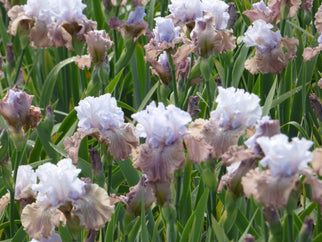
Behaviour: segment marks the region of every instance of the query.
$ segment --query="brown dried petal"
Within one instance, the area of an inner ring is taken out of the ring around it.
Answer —
[[[38,21],[36,21],[34,26],[31,28],[30,35],[30,45],[35,48],[46,48],[52,45],[51,41],[48,36],[48,31],[47,26],[44,22]]]
[[[10,203],[10,194],[9,192],[7,193],[1,197],[0,202],[0,217],[2,214],[2,212],[5,207]]]
[[[250,170],[255,168],[257,164],[257,157],[251,157],[248,159],[242,160],[237,169],[231,173],[228,172],[228,173],[221,177],[220,183],[219,183],[217,191],[220,193],[222,192],[223,186],[227,185],[228,189],[232,192],[237,196],[241,196],[243,194],[243,190],[241,182],[242,179]]]
[[[24,229],[29,235],[31,237],[40,241],[42,237],[47,238],[52,236],[52,231],[53,231],[55,227],[53,221],[54,215],[55,217],[56,210],[50,207],[46,207],[43,205],[39,203],[32,203],[34,204],[27,205],[22,211],[21,218],[21,222],[24,228]]]
[[[79,68],[83,70],[84,70],[86,66],[88,70],[89,69],[91,68],[91,57],[87,55],[79,56],[78,54],[75,59],[75,63],[78,67]]]
[[[303,2],[301,6],[301,9],[306,10],[304,11],[309,12],[311,9],[313,5],[313,0],[303,0]]]
[[[322,52],[322,44],[319,44],[318,46],[314,48],[308,47],[305,48],[302,55],[303,57],[304,62],[311,60],[314,56],[316,56],[321,50]]]
[[[22,29],[30,30],[33,25],[34,25],[35,21],[35,20],[26,15],[24,11],[24,7],[19,5],[16,5],[8,11],[8,15],[11,20],[9,23],[8,29],[8,33],[15,36],[17,34],[18,26],[21,30]]]
[[[41,111],[39,107],[31,106],[27,115],[26,118],[24,125],[23,125],[25,133],[29,128],[34,129],[35,129],[40,121],[41,121],[42,117]]]
[[[155,75],[159,77],[161,81],[164,85],[168,85],[172,80],[172,76],[171,69],[169,65],[164,65],[155,60],[151,60],[150,62],[151,66],[150,67],[153,75]]]
[[[320,176],[322,176],[322,148],[316,148],[313,152],[313,159],[310,164],[311,164],[314,171],[315,172]]]
[[[239,138],[243,133],[244,131],[239,129],[231,130],[219,127],[216,121],[211,121],[210,119],[204,126],[204,127],[201,132],[206,142],[213,148],[212,155],[213,158],[219,158],[227,151],[230,146],[235,145],[236,145]]]
[[[85,187],[86,194],[76,199],[73,203],[74,207],[72,213],[79,217],[81,225],[84,225],[86,230],[92,230],[90,229],[98,230],[104,226],[106,222],[110,221],[111,217],[114,212],[114,205],[111,205],[110,202],[109,197],[104,189],[100,187],[96,184],[86,184]]]
[[[93,62],[96,63],[100,63],[104,62],[107,54],[107,50],[112,47],[113,43],[110,38],[108,34],[107,34],[104,29],[103,31],[98,33],[93,31],[89,32],[85,35],[86,41],[88,45],[87,51],[90,55]]]
[[[57,48],[57,47],[66,46],[69,50],[73,50],[72,41],[72,35],[64,28],[63,28],[61,24],[50,24],[52,25],[48,25],[49,37],[51,39],[52,43],[53,46]]]
[[[132,187],[130,187],[130,192],[121,200],[127,204],[127,210],[129,213],[133,213],[134,215],[139,216],[141,213],[141,206],[143,191],[144,193],[144,199],[145,209],[148,209],[156,199],[154,193],[154,192],[150,184],[148,183],[146,175],[143,175],[140,180],[138,184]]]
[[[189,155],[189,159],[196,164],[198,164],[209,159],[210,155],[212,152],[212,148],[205,140],[202,134],[201,133],[201,129],[202,131],[203,127],[207,122],[207,120],[201,119],[197,119],[189,125],[188,132],[187,130],[188,135],[184,137],[184,141]]]
[[[137,148],[133,153],[133,166],[147,174],[149,182],[163,182],[170,181],[174,171],[183,167],[186,161],[182,141],[181,139],[168,146],[160,146],[154,149],[146,143]]]
[[[256,160],[261,158],[261,156],[254,153],[251,149],[247,149],[245,150],[243,146],[242,146],[233,145],[232,147],[231,145],[228,149],[222,156],[221,164],[225,166],[228,166],[236,162],[244,161],[245,160],[254,159]]]
[[[252,74],[258,74],[259,72],[258,67],[257,69],[256,58],[255,56],[245,61],[245,69],[246,69]]]
[[[249,198],[253,195],[255,200],[261,203],[266,207],[274,209],[279,209],[283,207],[287,204],[291,192],[295,187],[298,178],[297,176],[286,177],[282,177],[276,176],[277,177],[272,177],[269,170],[263,171],[265,172],[260,172],[259,167],[254,170],[250,170],[242,179],[243,190],[245,195]]]
[[[267,13],[262,10],[256,8],[254,9],[246,10],[242,13],[245,15],[249,18],[252,23],[257,20],[261,19],[265,21],[267,23],[273,23],[276,16],[271,13]]]
[[[307,167],[307,168],[302,169],[301,172],[305,177],[304,183],[309,184],[311,185],[312,191],[312,201],[315,202],[319,203],[322,209],[322,180],[320,180],[313,174],[313,170]]]
[[[251,59],[245,62],[245,68],[249,70],[253,74],[257,74],[258,72],[265,73],[269,73],[276,74],[281,72],[287,66],[289,61],[296,58],[296,54],[297,48],[299,42],[296,38],[291,38],[285,37],[287,38],[282,38],[280,43],[276,47],[270,51],[266,52],[262,52],[262,51],[256,48],[255,60]],[[282,47],[286,47],[287,51],[288,52],[284,53]]]
[[[122,36],[122,37],[127,39],[132,38],[134,42],[142,35],[147,33],[150,32],[148,28],[148,24],[144,21],[140,21],[130,24],[124,21],[122,21],[115,17],[112,17],[109,22],[109,27],[113,29],[116,29],[121,32]]]
[[[109,130],[101,131],[96,128],[91,129],[88,131],[84,131],[83,129],[79,128],[72,137],[69,137],[64,140],[65,149],[68,153],[68,156],[72,159],[74,164],[78,164],[78,152],[82,139],[87,136],[92,136],[98,139],[99,142],[108,145],[108,150],[111,154],[117,160],[123,160],[129,158],[132,152],[132,148],[135,148],[139,143],[137,138],[134,134],[134,129],[133,125],[129,124],[124,124],[118,129]]]
[[[286,5],[289,9],[289,12],[287,17],[294,17],[301,4],[301,0],[269,0],[268,2],[268,6],[272,11],[272,13],[271,13],[274,17],[275,21],[274,21],[276,25],[279,22],[282,17],[282,10],[283,12]]]

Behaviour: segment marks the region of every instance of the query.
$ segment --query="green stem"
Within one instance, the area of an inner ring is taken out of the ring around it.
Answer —
[[[181,171],[176,171],[178,172],[177,175],[177,182],[176,193],[176,197],[175,206],[178,211],[179,208],[179,204],[181,192],[181,188],[182,180]]]
[[[109,195],[111,193],[112,181],[112,173],[113,163],[114,157],[109,153],[106,145],[104,144],[103,143],[102,148],[103,154],[107,163],[108,171],[108,176],[107,191]]]
[[[176,76],[175,71],[175,67],[173,63],[172,57],[170,52],[169,51],[167,52],[168,56],[168,60],[171,70],[172,77],[173,91],[174,94],[175,106],[177,106],[178,108],[179,102],[177,89]]]
[[[22,63],[23,57],[25,52],[25,48],[23,48],[21,52],[21,54],[19,58],[18,64],[16,68],[16,73],[15,77],[13,81],[13,83],[16,83],[19,76],[20,70]]]
[[[115,75],[119,73],[122,69],[124,67],[129,63],[134,52],[136,42],[133,41],[133,39],[129,39],[125,40],[125,48],[122,53],[120,57],[116,63],[115,66]]]
[[[205,87],[207,91],[208,101],[208,116],[210,116],[210,112],[212,108],[212,103],[211,86],[210,87],[211,72],[210,67],[207,59],[202,59],[200,66],[200,69],[203,76],[203,80],[205,84]]]
[[[293,218],[292,213],[288,213],[287,215],[288,225],[288,237],[289,241],[294,241],[293,230]]]

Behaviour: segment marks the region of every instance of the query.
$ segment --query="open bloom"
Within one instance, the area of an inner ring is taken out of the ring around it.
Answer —
[[[244,43],[245,42],[246,43],[246,47],[256,46],[256,48],[260,49],[262,52],[266,52],[272,49],[274,49],[281,40],[282,36],[281,37],[280,31],[275,32],[271,30],[274,26],[272,24],[268,24],[263,20],[256,20],[253,24],[253,26],[250,26],[245,33]]]
[[[245,62],[245,68],[253,74],[262,73],[270,73],[275,74],[279,73],[287,66],[289,61],[296,58],[297,44],[298,46],[299,41],[293,37],[294,38],[283,38],[278,30],[277,32],[272,31],[273,25],[267,24],[264,20],[260,19],[253,22],[253,26],[249,27],[245,34],[244,42],[245,42],[247,47],[254,46],[256,47],[256,53],[254,57],[250,59]]]
[[[31,197],[35,197],[35,193],[32,189],[32,185],[36,184],[37,182],[37,176],[36,174],[30,165],[22,165],[18,167],[17,176],[15,188],[15,199],[18,200],[23,199],[27,199]]]
[[[153,30],[153,32],[155,36],[155,40],[161,43],[164,41],[171,43],[173,39],[179,37],[179,33],[180,27],[175,27],[173,22],[172,19],[162,18],[163,17],[159,17],[155,18],[156,23],[156,27]]]
[[[209,121],[201,121],[197,119],[190,125],[189,129],[190,137],[195,140],[190,142],[196,147],[202,144],[204,151],[210,150],[203,145],[204,142],[212,147],[211,152],[211,156],[214,158],[220,158],[222,154],[224,154],[230,146],[237,145],[238,138],[243,134],[246,128],[252,125],[261,117],[262,111],[259,103],[260,99],[256,95],[248,93],[241,89],[236,89],[232,87],[225,89],[221,87],[218,87],[219,93],[216,100],[218,104],[216,110],[212,111]],[[208,156],[208,152],[203,152],[203,159]],[[188,149],[189,157],[195,157],[192,153],[191,156]],[[193,160],[200,162],[200,161],[197,157]],[[200,135],[196,135],[198,129],[199,129]],[[189,140],[186,137],[185,140]]]
[[[84,41],[84,34],[87,32],[96,28],[96,22],[88,20],[82,12],[86,5],[80,0],[72,0],[68,1],[60,0],[28,0],[26,5],[19,6],[17,5],[9,10],[8,15],[11,19],[8,32],[15,36],[19,25],[20,31],[25,30],[31,42],[30,44],[34,47],[47,48],[45,47],[54,46],[56,47],[65,46],[72,51],[72,43],[73,36],[82,41]]]
[[[171,179],[173,172],[177,169],[182,168],[185,162],[185,155],[182,140],[183,135],[186,133],[186,124],[190,122],[191,118],[189,114],[172,105],[165,107],[161,102],[157,107],[154,101],[144,110],[131,116],[138,122],[136,129],[138,137],[146,137],[146,143],[141,145],[133,152],[133,166],[138,169],[143,171],[147,176],[150,183],[168,183]]]
[[[223,1],[219,0],[205,0],[202,2],[203,10],[209,11],[214,17],[215,21],[215,28],[218,30],[222,30],[226,29],[230,16],[228,12],[227,11],[229,7],[230,6]]]
[[[262,110],[259,104],[260,100],[257,95],[248,93],[241,89],[236,89],[232,87],[225,89],[221,87],[218,88],[219,93],[215,101],[218,103],[216,110],[211,112],[211,119],[218,120],[219,126],[231,129],[244,128],[248,127],[256,122],[260,118],[262,114]]]
[[[112,94],[106,94],[99,97],[87,97],[83,100],[80,101],[79,106],[75,107],[79,120],[79,128],[75,134],[71,137],[66,138],[64,142],[65,148],[69,156],[76,165],[78,161],[78,152],[82,139],[87,136],[92,136],[98,139],[99,142],[108,146],[108,151],[113,155],[116,160],[123,160],[129,158],[132,152],[132,149],[138,145],[138,140],[134,134],[134,129],[133,125],[124,122],[124,115],[122,110],[117,105],[116,99],[110,96]]]
[[[115,98],[111,96],[112,95],[108,93],[98,97],[87,97],[79,102],[79,106],[75,107],[75,109],[77,112],[77,117],[79,118],[79,122],[78,126],[86,131],[87,131],[93,128],[97,128],[100,130],[106,130],[114,128],[119,128],[124,122],[124,114],[121,108],[117,107],[117,103]]]
[[[186,130],[186,126],[191,120],[190,115],[186,112],[181,110],[173,105],[165,107],[163,103],[159,103],[158,108],[154,101],[151,104],[147,106],[146,110],[140,112],[132,115],[132,116],[138,123],[136,127],[137,136],[146,138],[146,143],[150,144],[153,148],[157,148],[161,145],[170,145],[177,141],[184,135]]]
[[[259,144],[265,155],[265,157],[259,162],[262,166],[270,168],[272,176],[276,176],[280,175],[286,177],[294,175],[299,170],[307,166],[308,162],[312,160],[313,156],[309,149],[313,144],[313,142],[305,139],[292,138],[292,142],[288,142],[288,137],[283,134],[278,134],[270,138],[268,137],[261,137],[257,139],[257,143]]]
[[[98,230],[104,226],[107,221],[109,221],[114,210],[114,208],[110,203],[109,197],[104,189],[95,184],[85,183],[77,177],[81,170],[73,166],[71,159],[63,159],[56,164],[46,163],[38,167],[36,173],[40,183],[32,185],[32,189],[37,193],[36,202],[29,204],[22,210],[21,219],[22,224],[26,232],[32,237],[37,240],[48,239],[55,236],[55,227],[60,226],[60,220],[64,222],[67,220],[76,227],[84,226],[86,230]]]
[[[47,163],[38,167],[36,173],[40,181],[39,184],[33,184],[33,190],[38,193],[37,197],[37,201],[38,201],[45,205],[49,205],[54,206],[65,201],[69,199],[77,199],[79,196],[84,195],[85,191],[84,187],[85,183],[78,178],[78,174],[82,171],[76,168],[72,163],[71,159],[63,159],[55,165],[50,163]]]
[[[193,0],[189,1],[181,0],[171,0],[171,4],[169,5],[169,9],[175,18],[179,19],[181,23],[186,23],[190,21],[194,21],[197,18],[202,16],[202,4],[200,0]]]

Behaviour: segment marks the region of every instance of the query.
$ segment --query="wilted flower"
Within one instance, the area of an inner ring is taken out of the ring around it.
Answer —
[[[86,41],[88,46],[87,48],[87,52],[88,52],[91,58],[92,62],[98,65],[107,61],[107,50],[111,48],[113,44],[108,34],[103,30],[97,31],[99,30],[92,30],[94,31],[89,31],[85,36]]]
[[[280,133],[280,127],[279,120],[270,120],[270,116],[264,116],[262,119],[257,122],[255,134],[246,141],[245,144],[250,148],[257,154],[258,154],[262,151],[258,143],[257,142],[257,138],[262,137],[271,137],[275,135]]]
[[[253,74],[262,73],[269,73],[276,74],[281,72],[287,65],[290,60],[294,59],[299,41],[294,38],[283,38],[278,30],[277,32],[272,31],[273,25],[265,23],[264,20],[259,19],[254,22],[252,27],[251,25],[245,33],[244,43],[245,42],[247,47],[254,46],[256,47],[256,52],[255,57],[250,59],[245,62],[245,68]],[[284,54],[283,47],[288,50]]]
[[[288,142],[288,137],[283,134],[278,134],[272,137],[261,137],[257,139],[257,143],[259,144],[265,155],[265,157],[259,163],[264,167],[269,167],[272,177],[281,176],[287,177],[292,176],[296,173],[301,169],[307,166],[308,162],[312,161],[312,152],[309,151],[309,149],[313,144],[313,142],[305,139],[292,138],[292,142]]]
[[[156,102],[152,102],[145,110],[132,115],[132,118],[139,122],[136,127],[137,136],[146,138],[146,142],[153,147],[151,148],[157,148],[161,145],[167,146],[172,144],[179,140],[185,133],[186,129],[186,125],[191,121],[190,115],[186,112],[181,110],[173,105],[165,107],[163,103],[159,103],[158,108],[155,103]]]
[[[245,176],[248,171],[256,167],[257,159],[261,157],[257,155],[250,149],[245,150],[242,146],[238,146],[234,145],[229,147],[227,151],[222,155],[222,159],[221,164],[227,167],[227,173],[222,176],[218,188],[217,192],[222,192],[222,190],[225,185],[228,187],[229,191],[233,192],[236,196],[240,196],[243,192],[241,181],[242,177]]]
[[[142,201],[142,196],[144,192],[144,199],[145,209],[148,209],[156,199],[155,196],[153,189],[149,183],[148,180],[147,175],[143,174],[138,184],[132,187],[130,187],[130,192],[125,196],[121,196],[121,201],[123,201],[127,206],[127,212],[132,213],[138,217],[141,213]]]
[[[87,136],[93,136],[98,139],[99,142],[108,146],[108,151],[113,155],[116,160],[123,160],[129,158],[132,152],[132,149],[138,145],[138,141],[134,134],[134,129],[133,125],[124,123],[124,115],[122,110],[117,105],[116,99],[110,96],[112,94],[106,94],[99,97],[87,97],[83,100],[80,101],[79,106],[75,107],[79,120],[79,128],[75,134],[71,137],[66,138],[64,142],[65,148],[69,156],[76,165],[78,161],[78,152],[82,139]]]
[[[197,18],[201,17],[203,13],[202,12],[202,4],[200,0],[193,0],[189,1],[181,0],[171,0],[171,4],[169,5],[169,9],[171,13],[172,13],[174,17],[180,20],[180,22],[185,23],[192,21],[193,21]]]
[[[112,17],[109,22],[109,27],[113,29],[116,29],[121,32],[123,38],[128,39],[133,39],[135,42],[140,35],[145,34],[150,35],[150,32],[148,28],[148,24],[144,21],[145,13],[145,8],[140,6],[139,6],[137,7],[136,7],[135,11],[130,12],[129,16],[127,21],[122,21],[120,20],[116,17]]]
[[[202,4],[203,10],[205,10],[209,12],[214,16],[215,28],[218,30],[222,30],[226,29],[230,16],[228,12],[227,11],[229,7],[229,5],[223,1],[219,0],[203,0]]]

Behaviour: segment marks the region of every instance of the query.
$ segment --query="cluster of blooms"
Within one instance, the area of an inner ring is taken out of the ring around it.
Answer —
[[[18,29],[28,36],[31,46],[35,47],[44,48],[51,46],[57,47],[66,46],[69,50],[73,50],[72,40],[74,36],[81,41],[85,41],[85,34],[90,31],[96,29],[96,22],[87,19],[85,15],[82,13],[86,5],[80,0],[72,0],[68,1],[58,0],[28,0],[26,5],[15,5],[8,11],[8,15],[11,19],[8,32],[12,35],[16,35]]]
[[[55,227],[59,227],[61,222],[64,226],[68,222],[74,226],[84,226],[86,230],[98,230],[104,226],[107,221],[109,221],[114,211],[114,206],[110,204],[110,200],[105,190],[101,188],[96,184],[86,183],[77,177],[81,170],[75,167],[70,159],[63,159],[55,165],[51,163],[46,163],[42,165],[35,171],[28,165],[19,166],[15,192],[15,200],[22,204],[21,221],[26,232],[35,240],[39,240],[56,238],[56,241],[61,241],[60,236],[55,231]],[[36,182],[38,177],[39,183]]]
[[[235,48],[235,37],[231,36],[232,30],[227,30],[229,27],[230,14],[228,13],[229,5],[220,0],[212,1],[205,0],[202,2],[199,0],[191,1],[171,1],[169,8],[171,15],[164,17],[159,17],[155,18],[156,26],[153,30],[153,36],[145,47],[146,53],[145,59],[151,63],[153,73],[160,77],[161,81],[167,85],[172,79],[169,63],[165,55],[171,51],[176,50],[176,54],[172,55],[173,61],[176,71],[176,79],[186,79],[190,64],[190,58],[187,57],[192,52],[199,56],[206,58],[214,54],[214,52],[220,53],[227,50],[231,50]],[[181,47],[177,48],[177,44],[181,42],[185,43]],[[186,37],[184,36],[190,36],[190,39]]]

